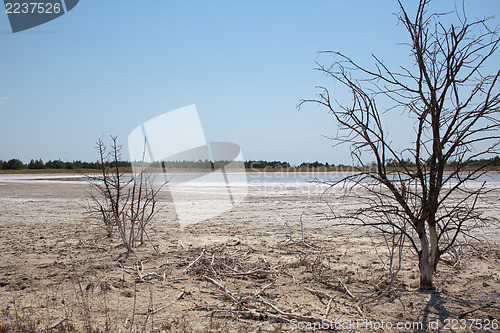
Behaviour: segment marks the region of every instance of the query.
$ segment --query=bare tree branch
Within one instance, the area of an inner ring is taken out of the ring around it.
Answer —
[[[495,69],[493,73],[485,73],[485,69],[495,65],[493,57],[500,43],[499,30],[489,27],[489,18],[470,22],[463,11],[454,10],[458,22],[446,26],[441,19],[454,13],[432,13],[428,11],[431,0],[420,0],[414,16],[410,14],[400,0],[398,0],[400,12],[398,17],[409,36],[408,48],[415,66],[409,67],[401,66],[395,71],[373,54],[374,69],[361,65],[342,53],[335,51],[324,51],[319,54],[331,57],[333,63],[328,66],[317,63],[317,69],[349,92],[352,98],[349,103],[337,101],[327,87],[320,87],[317,99],[302,100],[298,107],[306,103],[315,103],[325,108],[337,121],[341,133],[333,139],[338,143],[346,143],[350,145],[352,159],[359,165],[358,172],[330,185],[343,185],[343,195],[330,193],[335,199],[353,197],[361,204],[360,208],[341,216],[332,211],[332,220],[370,228],[383,234],[386,244],[395,247],[389,251],[394,256],[407,240],[419,255],[420,285],[423,289],[433,288],[433,273],[442,254],[451,249],[460,235],[473,237],[472,230],[493,220],[482,216],[477,204],[478,200],[487,190],[485,185],[470,187],[470,181],[477,180],[491,170],[488,164],[475,165],[471,161],[500,154],[500,90],[497,83],[500,76],[500,69]],[[399,148],[388,139],[386,117],[397,110],[403,110],[412,118],[415,138],[411,147]],[[373,158],[374,168],[368,167],[365,156]],[[376,102],[379,98],[384,101],[382,110]]]

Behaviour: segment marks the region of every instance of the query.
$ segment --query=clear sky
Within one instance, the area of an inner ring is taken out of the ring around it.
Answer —
[[[32,158],[93,161],[97,159],[94,142],[102,135],[116,134],[126,147],[128,134],[138,125],[162,113],[195,103],[208,141],[229,141],[241,145],[244,159],[284,160],[294,163],[317,160],[332,163],[351,163],[347,148],[332,148],[332,142],[321,135],[336,135],[336,126],[330,114],[312,104],[298,111],[296,107],[300,100],[315,97],[315,86],[328,84],[324,76],[314,70],[316,60],[327,64],[329,59],[316,53],[322,50],[340,51],[368,65],[372,63],[369,57],[372,52],[389,64],[408,59],[408,50],[397,43],[406,42],[408,37],[394,15],[398,10],[396,1],[279,0],[253,1],[82,0],[74,9],[58,19],[24,32],[12,34],[6,13],[0,11],[0,159],[18,158],[26,162]],[[499,24],[500,0],[466,0],[466,9],[470,17],[498,16],[492,21]],[[397,131],[397,116],[392,124],[395,137],[406,135]],[[454,1],[446,1],[450,6],[443,9],[454,9]]]

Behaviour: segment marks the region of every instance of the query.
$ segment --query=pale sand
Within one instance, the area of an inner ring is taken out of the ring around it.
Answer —
[[[274,281],[272,285],[259,295],[285,311],[322,318],[329,307],[327,319],[345,321],[365,318],[374,321],[429,321],[441,318],[458,319],[459,315],[469,310],[483,307],[464,318],[500,319],[500,311],[496,302],[500,299],[499,253],[500,234],[497,229],[485,232],[490,245],[476,249],[463,247],[464,262],[457,266],[441,263],[435,278],[438,294],[418,293],[418,276],[415,257],[410,253],[406,256],[393,293],[360,303],[361,299],[373,293],[377,285],[384,286],[385,271],[365,231],[335,225],[324,219],[331,211],[318,199],[326,187],[316,185],[274,184],[250,186],[245,200],[227,212],[202,222],[180,226],[167,193],[162,191],[162,208],[150,229],[151,242],[159,246],[159,254],[155,252],[150,244],[137,249],[137,253],[125,258],[118,239],[103,239],[103,231],[95,221],[86,221],[84,217],[88,185],[79,182],[19,181],[22,175],[15,181],[0,181],[0,322],[16,322],[16,313],[40,321],[40,327],[46,327],[62,317],[67,317],[78,328],[87,321],[103,330],[106,317],[110,318],[111,331],[128,330],[132,326],[142,330],[152,298],[154,311],[154,327],[182,331],[217,331],[292,330],[292,325],[252,319],[220,319],[220,313],[211,321],[210,315],[214,308],[234,309],[233,304],[201,276],[209,275],[221,282],[234,294],[254,294]],[[491,195],[480,200],[479,206],[487,215],[499,216],[500,202],[498,195]],[[230,275],[231,270],[242,273],[257,267],[272,272],[259,277]],[[321,291],[335,297],[328,308],[328,300],[311,293],[307,288]],[[142,262],[145,267],[141,274],[151,273],[144,283],[133,270]],[[340,211],[356,206],[356,202],[334,203],[335,209]],[[198,257],[205,247],[207,254],[186,272],[187,266]],[[94,287],[101,282],[109,283],[111,290],[101,291]],[[340,278],[355,297],[350,297],[334,277]],[[301,242],[301,220],[307,245]],[[258,304],[256,308],[266,310],[265,306]],[[87,307],[91,318],[85,317]]]

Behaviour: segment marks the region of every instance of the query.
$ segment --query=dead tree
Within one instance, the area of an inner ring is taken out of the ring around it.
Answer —
[[[111,136],[112,143],[109,150],[101,137],[97,142],[97,149],[99,153],[99,163],[101,170],[100,176],[88,176],[90,201],[88,205],[87,212],[90,217],[102,220],[107,237],[112,237],[116,230],[128,253],[132,252],[137,243],[141,244],[145,242],[144,236],[148,237],[146,229],[148,224],[159,210],[157,196],[163,184],[155,182],[153,174],[142,168],[135,174],[126,176],[120,168],[121,156],[120,152],[122,147],[118,145],[116,136]]]
[[[316,99],[300,101],[299,107],[309,101],[327,109],[335,118],[339,127],[339,135],[333,139],[340,143],[349,143],[354,164],[358,165],[356,172],[335,183],[343,185],[346,194],[364,201],[363,207],[342,218],[348,218],[355,224],[374,228],[385,234],[402,234],[418,255],[421,289],[433,289],[433,276],[441,256],[453,246],[459,235],[468,235],[473,228],[487,221],[476,208],[480,198],[488,189],[483,182],[473,188],[466,183],[479,179],[488,171],[488,164],[472,165],[471,160],[492,156],[499,153],[500,123],[500,98],[498,86],[499,75],[498,64],[492,61],[499,42],[499,30],[490,28],[488,19],[469,21],[463,10],[442,14],[428,12],[430,0],[420,0],[415,14],[411,16],[400,0],[398,17],[408,34],[407,45],[412,65],[392,68],[374,55],[374,68],[365,67],[339,52],[320,52],[333,57],[332,66],[318,65],[318,69],[336,82],[338,91],[345,89],[353,99],[348,104],[335,100],[333,92],[325,87],[318,87],[321,91]],[[407,148],[399,148],[388,134],[391,126],[403,126],[386,121],[388,117],[396,117],[407,114],[413,123],[406,133],[415,135]],[[443,18],[455,20],[455,24],[445,25]],[[365,162],[367,155],[373,162],[371,167]]]

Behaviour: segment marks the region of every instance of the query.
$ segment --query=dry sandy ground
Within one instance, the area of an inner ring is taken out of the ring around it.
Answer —
[[[113,332],[170,331],[177,332],[254,332],[307,331],[313,328],[332,328],[342,331],[396,331],[403,332],[444,330],[446,325],[454,331],[480,331],[479,326],[494,331],[496,321],[500,319],[499,230],[486,233],[488,244],[461,247],[461,263],[441,262],[435,278],[436,292],[419,292],[416,258],[409,250],[403,260],[403,266],[391,291],[384,294],[388,275],[372,244],[380,239],[368,237],[364,231],[334,225],[324,219],[329,209],[318,199],[321,189],[303,185],[250,186],[247,199],[224,214],[196,224],[180,226],[166,194],[162,197],[163,208],[150,229],[151,242],[159,247],[157,253],[149,242],[127,257],[118,239],[103,239],[104,232],[95,221],[85,221],[86,184],[71,182],[0,182],[0,326],[30,321],[45,329],[67,317],[56,329],[75,327],[80,332],[86,327]],[[497,216],[500,211],[498,196],[484,197],[481,204],[488,214]],[[312,318],[324,320],[321,327],[306,321]],[[414,323],[427,322],[429,328],[419,329]],[[337,209],[348,209],[349,203],[343,203]],[[396,330],[396,323],[400,323],[407,328]],[[301,220],[305,242],[302,241]]]

